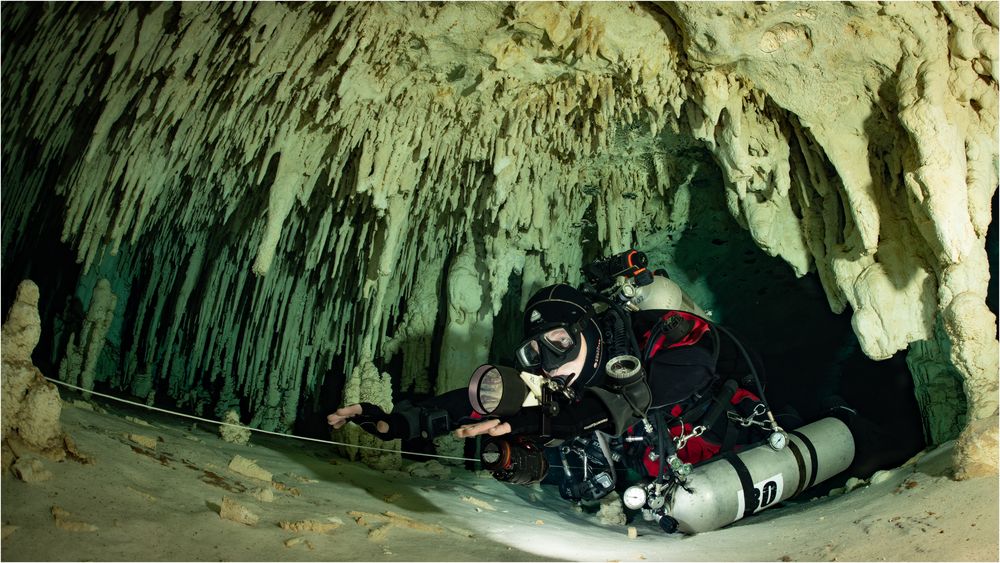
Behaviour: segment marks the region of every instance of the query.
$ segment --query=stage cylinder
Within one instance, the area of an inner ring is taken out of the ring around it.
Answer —
[[[696,533],[714,530],[791,498],[813,486],[845,470],[854,458],[855,446],[852,434],[843,422],[835,418],[825,418],[787,433],[787,443],[783,449],[775,450],[765,443],[738,453],[723,454],[695,467],[687,478],[686,489],[678,487],[666,507],[666,513],[677,521],[679,532]]]

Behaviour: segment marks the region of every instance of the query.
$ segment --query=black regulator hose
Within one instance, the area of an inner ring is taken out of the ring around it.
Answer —
[[[665,422],[661,412],[657,410],[654,415],[655,425],[657,437],[657,444],[659,459],[657,477],[656,481],[658,485],[664,482],[666,451],[664,443],[664,434],[668,431],[664,426]]]
[[[639,346],[634,332],[631,328],[628,314],[621,305],[614,300],[599,293],[592,293],[590,296],[607,304],[614,313],[614,321],[612,337],[613,351],[609,355],[609,359],[617,355],[628,354],[638,357],[638,354],[641,350]]]
[[[673,439],[665,436],[669,436],[669,431],[666,426],[666,420],[662,409],[656,409],[652,411],[653,422],[657,436],[657,453],[659,457],[658,464],[657,477],[655,481],[658,484],[662,484],[665,480],[664,476],[666,475],[668,468],[666,464],[668,458],[676,454]]]
[[[765,395],[764,388],[758,376],[754,363],[746,350],[738,338],[730,331],[726,328],[720,325],[712,325],[717,327],[722,331],[734,342],[748,364],[748,368],[760,395],[761,401],[769,411],[771,409],[770,404],[767,400]]]
[[[770,404],[766,399],[764,388],[759,378],[754,362],[740,340],[727,328],[701,316],[687,311],[684,312],[705,322],[712,328],[717,328],[728,336],[735,344],[746,362],[751,375],[757,388],[762,403],[770,410]],[[656,330],[649,338],[643,357],[643,361],[648,361],[654,345],[656,341],[662,333],[662,330]],[[717,362],[721,347],[721,342],[718,333],[714,330],[710,330],[709,332],[713,340],[713,363]]]
[[[616,329],[620,324],[621,328],[621,332],[615,335],[615,346],[620,345],[627,348],[629,354],[636,356],[639,352],[639,342],[635,338],[635,332],[632,328],[632,324],[629,320],[629,314],[620,304],[611,299],[604,299],[607,303],[614,311],[617,318],[615,323]],[[626,329],[626,322],[628,324]]]
[[[629,344],[625,329],[624,321],[616,312],[613,316],[612,325],[612,350],[608,358],[616,357],[627,353]]]

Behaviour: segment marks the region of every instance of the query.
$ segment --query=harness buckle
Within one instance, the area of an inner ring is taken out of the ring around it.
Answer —
[[[692,428],[691,434],[684,434],[683,431],[675,438],[676,449],[680,450],[687,446],[686,445],[689,439],[696,437],[701,436],[707,428],[703,425],[700,425]]]
[[[758,403],[754,408],[750,415],[745,418],[741,417],[736,413],[732,411],[727,411],[727,418],[733,422],[738,422],[741,426],[745,428],[752,425],[756,425],[767,428],[766,422],[755,420],[757,417],[765,414],[767,410],[766,406],[762,403]]]

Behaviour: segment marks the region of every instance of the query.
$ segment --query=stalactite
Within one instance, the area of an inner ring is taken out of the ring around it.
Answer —
[[[71,335],[66,355],[60,365],[59,374],[60,379],[89,390],[94,389],[95,374],[98,358],[105,344],[105,337],[114,317],[117,304],[117,296],[112,292],[110,282],[106,279],[101,279],[93,289],[87,313],[80,333]]]
[[[963,377],[974,418],[996,410],[995,353],[994,317],[984,306],[987,206],[996,187],[996,26],[965,5],[821,5],[807,18],[790,5],[727,7],[745,18],[715,17],[716,5],[670,3],[659,13],[626,3],[510,4],[339,3],[335,4],[192,4],[13,7],[6,11],[4,114],[23,118],[4,122],[5,193],[4,254],[12,250],[34,207],[54,195],[66,198],[62,235],[87,271],[120,260],[112,287],[129,286],[131,346],[122,351],[120,384],[150,380],[150,394],[163,393],[186,404],[229,403],[238,395],[252,406],[251,425],[275,430],[293,425],[302,399],[316,393],[335,366],[345,380],[344,398],[357,399],[362,381],[392,401],[381,366],[403,353],[403,387],[429,391],[431,331],[460,296],[439,303],[446,257],[475,247],[480,322],[497,317],[512,273],[520,274],[522,300],[547,282],[579,280],[584,231],[594,224],[592,246],[617,251],[654,238],[657,225],[682,218],[685,199],[698,197],[690,168],[675,169],[681,136],[709,148],[723,170],[728,209],[766,252],[783,258],[798,275],[817,270],[833,311],[853,310],[855,328],[866,354],[879,359],[930,337],[939,322],[950,344],[948,359]]]
[[[997,82],[980,60],[996,60],[996,24],[974,15],[972,5],[946,19],[931,5],[888,5],[883,19],[871,4],[854,13],[825,9],[826,23],[818,27],[788,4],[774,11],[745,7],[745,18],[734,33],[732,19],[710,17],[710,6],[663,4],[685,32],[685,50],[702,66],[728,68],[725,82],[710,71],[692,75],[699,110],[688,110],[693,132],[717,154],[736,194],[729,202],[737,214],[762,204],[744,195],[741,180],[753,177],[733,141],[740,137],[732,104],[704,104],[713,98],[733,100],[733,84],[745,79],[754,86],[739,93],[736,100],[753,98],[753,91],[765,92],[778,111],[766,112],[767,119],[782,125],[766,150],[784,143],[783,111],[796,116],[791,126],[810,174],[795,173],[810,184],[795,201],[800,210],[822,201],[823,214],[805,213],[808,263],[816,264],[835,311],[845,300],[854,308],[853,325],[866,355],[883,359],[915,342],[932,338],[935,320],[964,319],[944,329],[950,343],[949,362],[960,370],[973,408],[970,418],[981,418],[996,413],[996,319],[984,303],[988,278],[981,218],[996,187],[996,144],[984,160],[979,140],[984,133],[996,139]],[[838,60],[857,60],[853,70],[831,73]],[[961,295],[962,314],[951,313],[951,299]],[[836,177],[824,180],[825,160]],[[762,187],[779,189],[782,184],[769,179]],[[770,53],[780,52],[787,65],[782,66]],[[942,427],[956,428],[952,421],[936,421]],[[765,166],[761,170],[777,173],[781,167]],[[979,158],[968,157],[969,145]],[[795,61],[816,61],[803,67]],[[755,237],[766,249],[768,241]],[[845,43],[841,32],[853,38]]]
[[[474,244],[468,244],[459,250],[447,273],[448,308],[441,350],[441,363],[435,390],[438,394],[458,388],[468,383],[469,374],[479,365],[487,362],[490,342],[492,338],[492,308],[480,279],[487,270],[481,266]]]
[[[957,436],[967,420],[967,406],[963,394],[961,376],[949,360],[947,339],[940,327],[930,339],[914,342],[907,351],[906,362],[914,378],[917,402],[923,414],[925,439],[930,444],[942,443]]]

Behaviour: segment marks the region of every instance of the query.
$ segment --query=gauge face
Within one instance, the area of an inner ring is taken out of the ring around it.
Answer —
[[[768,441],[771,448],[775,450],[780,450],[786,447],[787,443],[787,435],[783,432],[774,432],[768,437]]]
[[[640,486],[631,486],[624,491],[622,498],[623,502],[627,508],[636,510],[645,505],[647,496],[645,489]]]

